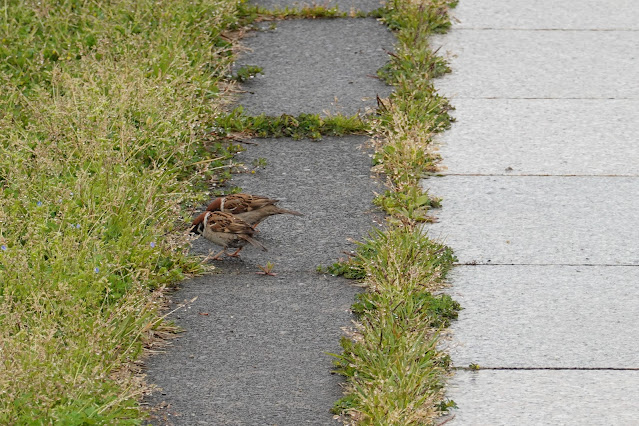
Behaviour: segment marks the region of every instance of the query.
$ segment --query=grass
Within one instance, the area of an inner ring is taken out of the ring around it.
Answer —
[[[336,356],[336,371],[349,378],[348,394],[337,403],[335,409],[360,424],[422,424],[430,422],[452,405],[443,396],[444,380],[449,364],[448,356],[436,349],[440,330],[448,325],[457,315],[459,304],[446,295],[433,293],[442,287],[442,281],[451,267],[454,257],[451,249],[430,239],[408,226],[390,225],[385,231],[374,231],[368,240],[360,244],[355,256],[347,261],[330,267],[332,273],[364,280],[368,291],[360,294],[352,310],[360,317],[354,335],[342,340],[343,353]]]
[[[449,102],[436,93],[432,80],[449,70],[445,62],[428,44],[430,34],[446,31],[450,25],[448,10],[455,3],[443,0],[393,0],[374,13],[396,32],[398,43],[389,63],[378,72],[379,77],[396,87],[389,100],[379,100],[378,115],[373,118],[371,126],[378,139],[375,158],[376,170],[386,177],[388,189],[374,201],[389,214],[386,227],[372,232],[368,240],[360,243],[354,256],[326,268],[331,273],[361,280],[368,290],[359,296],[352,309],[358,316],[357,326],[351,335],[342,339],[343,353],[335,355],[337,372],[347,377],[347,388],[344,397],[335,404],[334,411],[342,415],[346,422],[375,425],[390,424],[404,425],[434,424],[437,418],[456,405],[444,397],[444,386],[450,368],[448,355],[438,349],[439,334],[457,315],[460,305],[439,291],[445,286],[445,278],[455,259],[451,249],[428,238],[421,224],[431,220],[428,210],[439,205],[440,200],[432,197],[421,188],[421,179],[436,171],[439,158],[429,150],[433,135],[448,128],[451,122]]]
[[[369,123],[362,117],[358,115],[350,116],[336,115],[322,117],[318,114],[302,114],[295,116],[284,114],[280,116],[269,116],[262,114],[258,116],[249,116],[244,114],[242,107],[237,107],[229,113],[218,116],[216,123],[216,134],[222,141],[226,138],[241,137],[277,138],[282,137],[290,137],[296,140],[306,138],[318,140],[323,136],[340,136],[348,134],[364,134],[370,132],[371,128]]]
[[[266,21],[290,19],[321,19],[342,18],[350,16],[362,16],[362,14],[344,12],[339,10],[338,6],[330,7],[315,4],[310,6],[306,5],[301,8],[291,7],[268,9],[262,6],[246,3],[242,3],[239,8],[239,17],[247,26],[257,22]]]
[[[217,0],[185,1],[122,0],[110,2],[7,0],[0,7],[0,165],[0,424],[137,424],[144,415],[136,401],[147,388],[136,373],[142,349],[170,331],[159,310],[163,307],[162,289],[203,269],[198,260],[185,255],[186,238],[178,230],[188,213],[184,208],[203,202],[204,189],[227,179],[229,160],[239,147],[210,137],[208,129],[214,126],[226,96],[220,79],[227,74],[233,46],[221,31],[237,27],[236,2]]]
[[[247,65],[238,69],[235,74],[230,77],[234,80],[238,82],[244,82],[257,75],[261,74],[263,70],[261,67],[253,65]]]
[[[208,189],[229,180],[233,154],[242,149],[233,141],[235,135],[310,137],[374,131],[383,137],[375,160],[379,171],[387,175],[389,190],[376,200],[391,216],[387,228],[360,245],[357,255],[332,271],[365,280],[370,289],[353,305],[361,321],[352,338],[343,340],[344,351],[337,359],[338,370],[349,378],[349,394],[337,405],[341,411],[362,424],[407,424],[428,422],[451,405],[442,395],[448,359],[435,348],[439,331],[455,316],[459,305],[438,292],[454,257],[449,249],[421,234],[419,224],[428,220],[428,209],[438,202],[420,189],[419,180],[435,169],[438,159],[427,150],[432,135],[450,124],[447,101],[437,95],[430,80],[448,69],[427,46],[427,35],[447,29],[446,1],[390,3],[376,14],[397,32],[400,42],[389,66],[379,71],[379,77],[396,86],[395,95],[380,102],[380,112],[373,120],[338,116],[323,118],[313,115],[247,118],[240,109],[225,114],[228,67],[233,55],[232,38],[222,32],[237,29],[251,21],[279,18],[345,16],[341,11],[319,7],[270,13],[236,1],[208,0],[25,1],[7,0],[0,7],[0,244],[0,424],[139,424],[144,415],[137,402],[147,388],[137,373],[143,350],[174,331],[162,318],[163,289],[184,278],[204,271],[198,260],[186,255],[187,240],[179,230],[190,216],[188,207],[202,203]],[[259,66],[239,70],[232,80],[241,81],[259,73]]]

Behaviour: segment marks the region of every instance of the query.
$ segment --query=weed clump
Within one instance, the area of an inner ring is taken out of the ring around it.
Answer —
[[[388,189],[375,199],[375,203],[389,213],[385,230],[375,230],[367,241],[359,244],[354,255],[323,270],[333,274],[361,280],[368,290],[360,294],[352,308],[359,318],[355,330],[341,341],[343,352],[335,356],[336,371],[348,378],[348,385],[344,397],[335,404],[334,411],[357,423],[366,424],[432,424],[438,416],[456,406],[454,401],[445,400],[444,387],[450,364],[449,356],[438,348],[440,331],[456,318],[460,305],[449,296],[439,292],[445,285],[445,278],[455,259],[451,249],[428,238],[421,224],[434,219],[428,215],[429,208],[438,207],[441,201],[422,189],[420,180],[437,171],[438,156],[429,150],[433,134],[448,129],[452,120],[448,113],[451,108],[447,100],[438,96],[431,80],[449,71],[448,65],[428,45],[429,34],[445,31],[450,25],[447,10],[455,3],[443,0],[392,0],[374,14],[396,32],[398,40],[395,53],[390,54],[390,62],[377,75],[396,89],[388,100],[378,99],[378,114],[371,119],[371,126],[378,139],[374,161],[376,170],[386,177]]]
[[[290,137],[295,140],[306,138],[318,140],[325,136],[342,136],[348,134],[363,134],[370,131],[370,125],[364,118],[358,115],[351,116],[333,115],[326,117],[322,117],[318,114],[307,114],[303,113],[298,116],[284,114],[280,116],[268,116],[264,114],[257,116],[251,116],[245,115],[242,107],[238,107],[228,113],[219,116],[216,123],[219,137],[224,138],[230,135],[266,138]]]

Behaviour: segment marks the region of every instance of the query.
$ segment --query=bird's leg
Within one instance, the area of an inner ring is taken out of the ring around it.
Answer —
[[[222,260],[222,255],[224,254],[229,255],[226,252],[226,248],[225,248],[217,254],[213,257],[212,256],[212,260]]]
[[[202,263],[206,263],[211,258],[212,250],[209,250],[209,254],[202,260]]]
[[[221,255],[226,254],[226,249],[223,249],[222,251],[218,253],[214,256],[211,255],[212,251],[213,250],[209,251],[209,255],[202,261],[204,263],[210,260],[221,260]]]
[[[235,252],[231,254],[226,254],[230,257],[239,257],[239,253],[243,248],[244,247],[239,247],[241,248],[238,248]]]

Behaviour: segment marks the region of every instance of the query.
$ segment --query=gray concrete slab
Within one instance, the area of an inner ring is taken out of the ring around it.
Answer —
[[[447,35],[433,39],[433,47],[442,46],[442,51],[450,52],[451,73],[438,80],[436,85],[446,97],[474,98],[620,98],[639,99],[639,31],[619,32],[589,31],[584,32],[562,31],[464,30],[451,32]]]
[[[271,10],[275,9],[296,8],[300,9],[304,7],[313,6],[323,6],[329,8],[337,7],[341,11],[349,13],[355,11],[369,12],[379,8],[382,6],[383,0],[297,0],[254,0],[250,3],[256,4]]]
[[[639,175],[639,147],[636,142],[639,131],[639,100],[507,99],[456,99],[452,102],[456,109],[453,113],[457,120],[450,130],[438,136],[445,174],[475,174],[522,175],[531,174],[572,175]]]
[[[330,374],[333,359],[326,352],[339,353],[340,327],[348,326],[351,320],[350,305],[357,290],[345,279],[304,273],[284,273],[274,277],[251,274],[218,274],[199,278],[183,283],[182,288],[172,299],[177,302],[197,297],[196,301],[170,317],[185,330],[164,353],[153,356],[148,361],[149,378],[163,389],[146,400],[152,406],[164,403],[169,405],[156,413],[153,423],[183,425],[203,424],[214,425],[248,424],[263,425],[336,424],[329,410],[341,392],[341,377]]]
[[[464,367],[475,363],[482,367],[625,368],[639,368],[639,321],[639,267],[537,266],[457,266],[450,276],[455,285],[448,291],[463,307],[458,320],[450,326],[455,340],[450,349],[454,365]]]
[[[457,265],[451,276],[451,293],[465,308],[452,328],[451,352],[457,366],[476,363],[484,367],[529,368],[533,370],[505,370],[457,371],[447,393],[460,407],[450,424],[471,425],[636,425],[639,412],[634,396],[639,380],[639,370],[613,371],[609,368],[637,368],[636,321],[639,305],[635,287],[639,277],[639,234],[636,211],[639,207],[638,151],[634,147],[637,124],[639,28],[639,4],[627,0],[563,2],[548,0],[487,0],[461,2],[453,14],[459,20],[450,34],[436,37],[432,43],[448,53],[453,72],[435,83],[441,93],[454,99],[457,121],[450,132],[441,136],[441,151],[450,176],[426,180],[423,185],[444,199],[442,209],[434,212],[441,220],[427,228],[431,236],[444,238],[465,265]]]
[[[457,7],[451,10],[453,15],[459,21],[454,28],[505,28],[528,29],[552,29],[633,30],[639,30],[639,8],[636,1],[630,0],[582,0],[572,1],[538,0],[532,2],[528,0],[482,0],[481,2],[465,1],[460,1]]]
[[[376,107],[376,96],[387,97],[392,89],[376,78],[376,71],[386,63],[388,56],[386,52],[392,50],[394,38],[389,30],[374,19],[368,19],[294,20],[277,22],[277,29],[257,33],[252,37],[247,37],[243,42],[252,50],[238,59],[237,66],[256,65],[263,67],[263,73],[247,82],[242,88],[247,91],[239,98],[247,114],[256,115],[264,113],[271,115],[310,113],[339,113],[351,115]]]
[[[625,426],[636,425],[639,417],[639,406],[636,402],[636,391],[639,386],[639,371],[492,371],[486,370],[475,372],[457,372],[451,383],[448,396],[457,402],[460,410],[455,410],[455,418],[447,424],[480,426],[515,425],[554,425]]]
[[[639,265],[639,230],[636,213],[639,209],[639,178],[623,177],[603,177],[453,176],[424,180],[424,186],[443,198],[443,208],[432,211],[441,221],[426,227],[432,237],[440,237],[453,248],[462,263],[473,262],[499,264],[622,264]]]
[[[263,265],[270,261],[276,265],[276,271],[315,271],[318,265],[329,265],[344,256],[343,251],[353,250],[356,246],[351,240],[360,241],[367,235],[374,222],[383,220],[383,214],[371,204],[375,193],[384,189],[371,178],[371,150],[366,147],[367,136],[350,136],[341,138],[326,137],[321,141],[281,139],[253,139],[245,152],[236,157],[238,161],[246,163],[250,167],[253,159],[264,158],[268,164],[254,173],[235,174],[232,183],[252,193],[279,198],[280,206],[301,212],[304,216],[281,215],[268,218],[259,227],[259,238],[267,248],[267,253],[250,247],[242,251],[240,260],[229,259],[218,264],[226,270],[257,270],[257,265]],[[195,253],[207,254],[210,249],[220,250],[203,238],[194,242]]]

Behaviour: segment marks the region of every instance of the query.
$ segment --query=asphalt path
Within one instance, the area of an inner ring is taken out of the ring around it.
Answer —
[[[266,159],[266,165],[253,173],[238,173],[231,183],[247,192],[279,198],[282,206],[305,214],[301,217],[286,215],[269,218],[259,226],[259,238],[269,250],[265,253],[247,246],[239,258],[217,262],[218,273],[183,282],[172,296],[172,306],[198,298],[170,316],[184,331],[163,353],[152,356],[147,363],[147,381],[161,387],[144,401],[154,408],[152,424],[246,424],[267,425],[336,424],[329,408],[342,396],[342,377],[331,374],[333,353],[339,353],[342,328],[352,326],[350,307],[359,288],[347,280],[316,272],[317,266],[331,264],[356,247],[352,240],[362,240],[383,216],[372,204],[374,193],[382,188],[371,176],[371,152],[367,136],[350,136],[341,138],[325,137],[321,141],[281,139],[255,139],[237,159],[250,166],[254,159]],[[265,73],[247,83],[239,102],[249,114],[343,113],[351,116],[374,106],[376,95],[387,96],[390,89],[372,76],[384,64],[393,44],[393,35],[374,19],[278,21],[276,28],[256,32],[244,41],[251,51],[238,59],[238,64],[260,65]],[[194,243],[193,252],[204,254],[216,247],[201,238]],[[266,262],[273,262],[275,277],[256,274]]]

